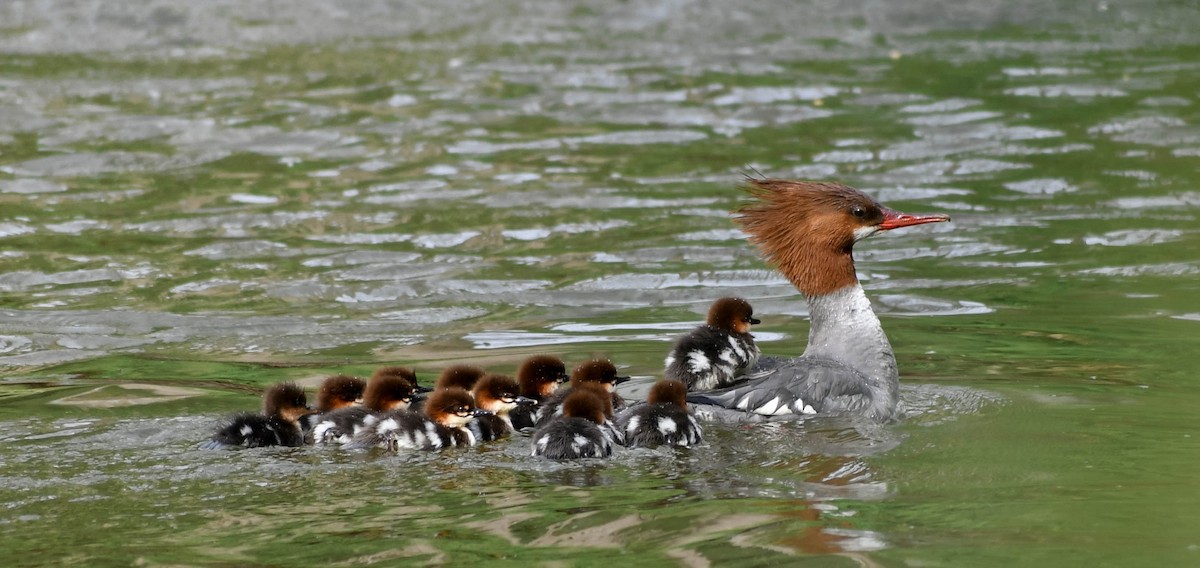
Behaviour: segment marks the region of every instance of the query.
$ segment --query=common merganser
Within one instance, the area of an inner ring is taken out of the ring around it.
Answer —
[[[543,404],[538,415],[537,427],[543,426],[554,416],[561,413],[561,406],[566,397],[576,390],[584,386],[597,386],[609,395],[611,405],[607,413],[611,418],[613,411],[625,408],[626,404],[624,400],[615,390],[616,386],[631,379],[627,376],[618,376],[618,372],[614,364],[606,359],[592,359],[581,364],[572,371],[570,382],[568,388],[560,389]]]
[[[312,441],[317,444],[349,443],[357,433],[374,425],[378,420],[378,415],[393,410],[406,409],[415,398],[420,387],[416,384],[416,375],[412,370],[402,367],[390,366],[377,369],[368,382],[364,392],[362,406],[351,406],[324,413],[317,418],[312,429]]]
[[[716,300],[709,309],[705,323],[679,338],[665,361],[664,378],[682,381],[690,391],[709,390],[733,385],[734,380],[757,362],[760,352],[749,331],[752,324],[759,324],[760,320],[753,318],[753,309],[749,302],[740,298],[728,297]]]
[[[582,388],[574,391],[563,400],[562,412],[536,431],[533,436],[531,455],[557,460],[588,458],[602,458],[612,456],[613,442],[610,430],[602,426],[606,420],[604,410],[605,404],[612,401],[604,394],[588,388]]]
[[[702,442],[703,434],[701,426],[687,408],[686,399],[688,391],[683,382],[664,378],[653,385],[648,395],[646,403],[632,406],[619,416],[616,421],[617,426],[624,433],[625,445],[631,448],[665,445],[684,447],[697,445]]]
[[[248,447],[279,446],[297,447],[304,444],[304,435],[301,425],[302,418],[315,412],[307,405],[307,398],[302,388],[294,383],[287,382],[273,385],[264,393],[263,414],[243,413],[233,416],[215,432],[211,439],[201,445],[202,449],[217,449],[236,446]]]
[[[520,395],[533,402],[521,404],[508,414],[514,429],[521,430],[534,427],[541,403],[551,397],[557,388],[569,380],[565,365],[560,358],[550,355],[535,355],[526,359],[517,371],[517,379],[520,385]]]
[[[488,374],[478,381],[472,393],[477,408],[490,412],[491,416],[482,416],[471,423],[470,429],[480,441],[491,441],[508,436],[514,430],[509,413],[524,403],[534,402],[520,395],[520,388],[516,380],[506,375]]]
[[[688,398],[699,415],[722,419],[737,419],[714,409],[729,409],[760,416],[848,412],[864,415],[882,423],[896,417],[898,400],[898,372],[893,350],[857,278],[851,248],[858,241],[881,231],[922,224],[949,221],[948,215],[910,215],[889,210],[861,192],[841,183],[749,178],[747,190],[756,200],[739,208],[736,220],[762,252],[806,298],[811,322],[806,352],[795,358],[763,357],[745,377],[745,383],[724,389],[694,394]],[[707,409],[698,408],[702,404],[712,405]]]
[[[381,415],[378,423],[356,435],[347,448],[365,448],[378,447],[392,451],[409,450],[438,450],[451,447],[476,445],[479,441],[467,426],[478,417],[491,414],[474,407],[474,400],[468,392],[458,387],[449,387],[435,390],[425,402],[423,414],[409,410],[395,410]]]
[[[335,375],[327,378],[322,382],[317,394],[317,403],[316,407],[319,412],[324,413],[351,406],[361,401],[367,383],[360,378],[347,375]]]

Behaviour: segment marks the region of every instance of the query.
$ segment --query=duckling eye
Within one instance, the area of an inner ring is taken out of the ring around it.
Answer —
[[[852,215],[853,215],[857,218],[862,219],[866,217],[866,212],[864,208],[856,206],[851,211]]]

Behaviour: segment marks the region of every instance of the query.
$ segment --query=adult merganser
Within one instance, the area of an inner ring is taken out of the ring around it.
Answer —
[[[521,404],[508,414],[514,429],[521,430],[534,427],[541,403],[551,397],[557,388],[569,380],[565,365],[560,358],[550,355],[535,355],[526,359],[519,368],[517,374],[521,395],[532,402]]]
[[[417,413],[410,410],[395,410],[381,416],[378,423],[355,436],[347,448],[363,448],[380,447],[391,451],[408,450],[438,450],[450,447],[476,445],[479,441],[467,426],[478,417],[491,413],[474,408],[474,401],[468,392],[458,387],[448,387],[435,390],[425,403],[423,413]]]
[[[611,361],[604,359],[594,359],[585,362],[576,367],[572,372],[569,386],[564,389],[560,389],[543,404],[538,416],[537,427],[543,426],[554,416],[561,413],[561,406],[566,397],[576,390],[584,386],[597,386],[609,395],[611,405],[606,413],[611,417],[614,410],[622,410],[626,405],[624,399],[614,390],[616,386],[631,379],[627,376],[618,376],[618,371]]]
[[[748,301],[740,298],[727,297],[719,299],[712,304],[707,314],[706,323],[679,338],[665,361],[664,378],[682,381],[689,390],[709,390],[732,385],[734,380],[757,362],[760,352],[749,331],[751,325],[761,323],[753,315],[753,309]]]
[[[616,423],[624,435],[626,446],[631,448],[667,445],[683,447],[696,445],[702,442],[703,434],[701,426],[687,409],[686,398],[688,391],[683,382],[669,379],[663,379],[654,384],[649,392],[646,404],[633,405],[618,417]]]
[[[363,397],[363,405],[347,407],[324,413],[318,417],[312,429],[312,441],[318,444],[349,443],[356,434],[378,422],[378,415],[389,411],[408,408],[420,389],[416,382],[416,377],[412,370],[402,367],[391,366],[377,369],[368,382]]]
[[[898,371],[892,348],[856,276],[851,247],[858,241],[878,232],[920,224],[949,221],[948,215],[909,215],[889,210],[856,189],[838,183],[749,178],[747,189],[757,200],[740,207],[736,220],[761,251],[807,299],[811,324],[806,351],[796,358],[762,358],[739,385],[688,397],[695,408],[701,404],[758,415],[809,414],[839,412],[859,413],[881,422],[895,418],[898,400]],[[697,410],[698,414],[727,419],[719,413]]]
[[[363,394],[366,387],[366,382],[359,378],[347,375],[335,375],[327,378],[322,382],[317,394],[317,403],[316,407],[319,412],[324,413],[346,407],[353,406],[363,398]]]
[[[565,398],[562,405],[562,412],[536,431],[533,436],[531,455],[558,460],[608,457],[612,455],[613,443],[610,430],[601,426],[606,420],[604,410],[605,404],[611,402],[608,396],[591,389],[577,389]]]
[[[314,412],[308,405],[306,396],[302,388],[294,383],[288,382],[274,385],[264,393],[263,414],[245,413],[235,415],[216,431],[211,439],[201,445],[202,449],[216,449],[235,446],[252,447],[273,446],[277,445],[294,447],[304,445],[304,436],[301,426],[302,418]]]
[[[473,394],[477,408],[490,412],[491,416],[482,416],[471,423],[470,429],[480,441],[492,441],[509,435],[514,429],[509,414],[520,405],[532,401],[520,395],[520,388],[517,381],[506,375],[490,374],[484,376],[475,386]]]

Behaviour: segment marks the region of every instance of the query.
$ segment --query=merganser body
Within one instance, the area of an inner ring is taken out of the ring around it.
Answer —
[[[740,208],[736,219],[752,241],[807,299],[811,324],[805,353],[795,358],[763,358],[744,376],[744,382],[728,388],[690,395],[688,399],[699,415],[725,420],[738,420],[737,414],[765,416],[850,412],[883,422],[895,419],[899,395],[898,371],[892,348],[856,276],[852,252],[854,243],[878,232],[915,225],[949,221],[948,215],[910,215],[889,210],[858,190],[838,183],[760,179],[749,179],[747,189],[756,200]]]
[[[605,404],[612,402],[604,393],[586,388],[575,390],[562,401],[562,413],[555,416],[534,433],[531,452],[532,456],[558,460],[565,460],[585,458],[603,458],[611,456],[613,448],[612,431],[602,426],[606,420],[604,410]]]
[[[530,402],[522,403],[508,414],[515,431],[535,427],[538,413],[543,402],[550,398],[558,388],[569,380],[565,365],[560,358],[549,355],[535,355],[526,359],[518,369],[517,374],[521,395]]]
[[[663,379],[652,386],[645,404],[633,405],[617,418],[616,424],[623,434],[626,446],[631,448],[642,447],[652,448],[662,445],[684,447],[698,445],[703,441],[703,431],[696,419],[688,410],[686,402],[687,388],[682,381]]]
[[[304,445],[305,441],[301,425],[302,419],[315,411],[307,405],[307,398],[302,388],[294,383],[288,382],[274,385],[264,393],[263,414],[243,413],[233,416],[215,432],[211,439],[201,445],[202,449],[216,449],[239,446],[244,447],[282,446],[296,447]]]
[[[729,297],[719,299],[712,304],[707,314],[706,323],[679,338],[665,361],[664,378],[682,381],[691,391],[706,390],[731,386],[735,380],[758,361],[760,352],[749,331],[751,325],[761,323],[753,315],[753,309],[747,300]]]

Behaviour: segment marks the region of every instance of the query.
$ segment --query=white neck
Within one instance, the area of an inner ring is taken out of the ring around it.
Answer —
[[[898,394],[898,372],[894,353],[868,298],[860,285],[856,282],[826,295],[807,297],[811,323],[808,341],[804,356],[831,359],[855,369],[865,376],[873,390],[878,391],[886,400],[878,400],[873,403],[894,405]]]

